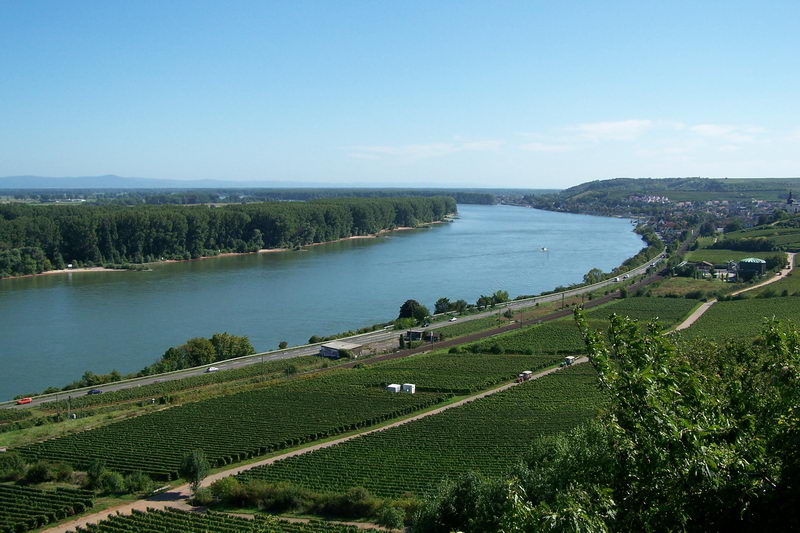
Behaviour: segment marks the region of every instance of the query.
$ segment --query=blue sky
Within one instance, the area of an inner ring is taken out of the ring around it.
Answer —
[[[271,180],[363,185],[565,187],[589,180],[616,177],[718,176],[800,176],[800,30],[800,1],[587,2],[488,1],[258,1],[0,2],[0,175],[86,176],[103,174],[182,179]]]

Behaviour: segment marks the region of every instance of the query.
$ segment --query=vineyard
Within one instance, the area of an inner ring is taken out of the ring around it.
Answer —
[[[579,331],[572,318],[566,318],[500,335],[477,345],[481,351],[490,351],[495,344],[506,352],[517,353],[562,354],[572,354],[584,352],[585,347]],[[614,313],[630,317],[643,322],[655,321],[664,326],[674,324],[687,315],[697,303],[693,300],[668,298],[635,297],[620,299],[587,313],[591,329],[604,330],[608,327],[607,318]]]
[[[488,351],[498,344],[505,352],[519,353],[571,354],[583,352],[585,347],[579,331],[573,319],[570,317],[512,332],[489,339],[480,344],[480,349]],[[593,320],[592,327],[603,328],[606,322]]]
[[[671,298],[634,297],[630,298],[619,299],[608,305],[588,312],[587,319],[606,319],[612,314],[626,316],[644,322],[656,321],[664,325],[669,325],[677,323],[687,315],[698,302],[692,300]]]
[[[525,370],[533,371],[558,364],[560,358],[552,356],[507,355],[433,352],[373,365],[359,371],[358,381],[368,387],[382,387],[391,383],[416,383],[417,391],[439,393],[468,394],[491,387],[496,384],[509,381]],[[351,378],[345,374],[340,374],[332,382]]]
[[[122,421],[95,429],[17,448],[28,461],[44,460],[65,462],[84,469],[95,459],[104,459],[108,468],[122,472],[142,471],[155,479],[167,480],[176,478],[181,459],[192,449],[202,449],[215,467],[377,423],[410,413],[442,401],[445,396],[432,394],[398,395],[354,385],[332,388],[322,379],[299,379],[282,385],[201,401]]]
[[[15,532],[39,528],[72,515],[80,513],[93,506],[93,493],[81,490],[59,489],[52,491],[47,491],[21,486],[0,484],[0,532]]]
[[[776,297],[774,298],[762,298],[726,301],[716,303],[689,328],[683,332],[683,337],[690,338],[704,337],[718,340],[736,338],[749,338],[758,336],[763,327],[764,319],[774,317],[781,320],[791,320],[796,323],[800,322],[800,297]]]
[[[105,533],[132,532],[139,533],[276,533],[347,533],[376,532],[381,531],[376,529],[361,529],[354,526],[330,523],[314,520],[306,523],[281,520],[270,517],[256,517],[252,519],[212,512],[202,513],[194,513],[168,508],[164,510],[135,511],[130,515],[118,515],[112,516],[98,523],[76,528],[80,532]]]
[[[452,338],[470,334],[507,324],[508,320],[499,321],[496,316],[489,317],[471,320],[466,320],[454,323],[437,329],[436,331],[442,333],[448,338]]]
[[[321,367],[324,362],[319,357],[309,356],[303,356],[288,360],[284,359],[255,364],[222,372],[209,373],[172,380],[149,384],[116,391],[110,391],[100,395],[87,395],[83,392],[77,393],[68,403],[66,399],[45,404],[40,407],[52,412],[80,409],[102,405],[162,397],[184,391],[215,384],[251,379],[255,381],[262,378],[271,379],[285,375],[288,368],[299,371],[307,370]],[[64,391],[63,397],[70,395],[70,391]]]
[[[396,497],[407,491],[420,496],[432,491],[442,479],[468,471],[474,471],[487,475],[500,475],[507,472],[526,451],[535,437],[554,434],[571,429],[591,417],[604,402],[597,384],[596,374],[589,364],[570,367],[550,375],[424,419],[386,430],[359,437],[338,445],[283,460],[268,466],[254,468],[239,475],[240,480],[261,479],[269,482],[286,481],[320,492],[340,492],[351,487],[362,487],[379,496]]]
[[[752,257],[764,258],[776,255],[779,252],[771,251],[763,252],[745,251],[722,249],[698,249],[687,253],[685,257],[687,261],[693,262],[706,261],[715,264],[723,264],[728,262],[729,260],[738,261],[745,258]]]

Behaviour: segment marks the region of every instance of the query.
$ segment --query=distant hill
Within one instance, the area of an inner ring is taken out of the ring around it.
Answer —
[[[663,178],[659,179],[647,178],[621,178],[588,182],[563,190],[559,195],[562,199],[578,201],[593,198],[604,198],[609,199],[622,198],[632,195],[653,195],[664,196],[674,201],[732,200],[739,199],[758,199],[774,201],[785,199],[789,190],[800,191],[800,178],[693,178]]]

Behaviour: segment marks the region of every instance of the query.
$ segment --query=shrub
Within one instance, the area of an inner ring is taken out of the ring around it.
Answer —
[[[405,511],[392,505],[384,504],[377,510],[376,517],[376,522],[380,525],[392,529],[398,529],[403,528],[405,520]]]
[[[198,488],[194,493],[192,500],[192,504],[198,506],[207,506],[214,502],[214,497],[211,490],[206,487]]]
[[[0,480],[5,480],[16,481],[23,478],[26,472],[27,466],[26,462],[17,454],[12,452],[7,452],[5,453],[0,453]]]
[[[126,486],[124,478],[120,473],[109,470],[104,470],[100,475],[97,482],[97,488],[102,492],[108,494],[122,494],[126,492]]]
[[[52,480],[54,476],[53,474],[52,465],[44,461],[38,461],[29,467],[25,475],[25,480],[31,483],[39,483]]]
[[[334,494],[322,499],[319,504],[319,511],[323,513],[346,517],[355,517],[374,516],[380,504],[379,500],[363,487],[352,487],[342,494]]]
[[[150,477],[140,471],[137,471],[130,474],[125,477],[125,484],[127,492],[132,493],[145,493],[150,492],[153,488],[154,483]]]
[[[242,485],[237,478],[230,476],[219,480],[210,485],[210,489],[213,495],[220,500],[224,502],[236,505],[244,505],[244,491]]]
[[[70,480],[74,471],[72,466],[65,463],[60,462],[54,464],[52,472],[53,478],[58,481],[66,481]]]

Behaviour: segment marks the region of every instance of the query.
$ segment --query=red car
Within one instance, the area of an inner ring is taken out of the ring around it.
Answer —
[[[16,402],[17,405],[27,404],[32,402],[32,398],[30,397],[27,397],[19,399]]]

